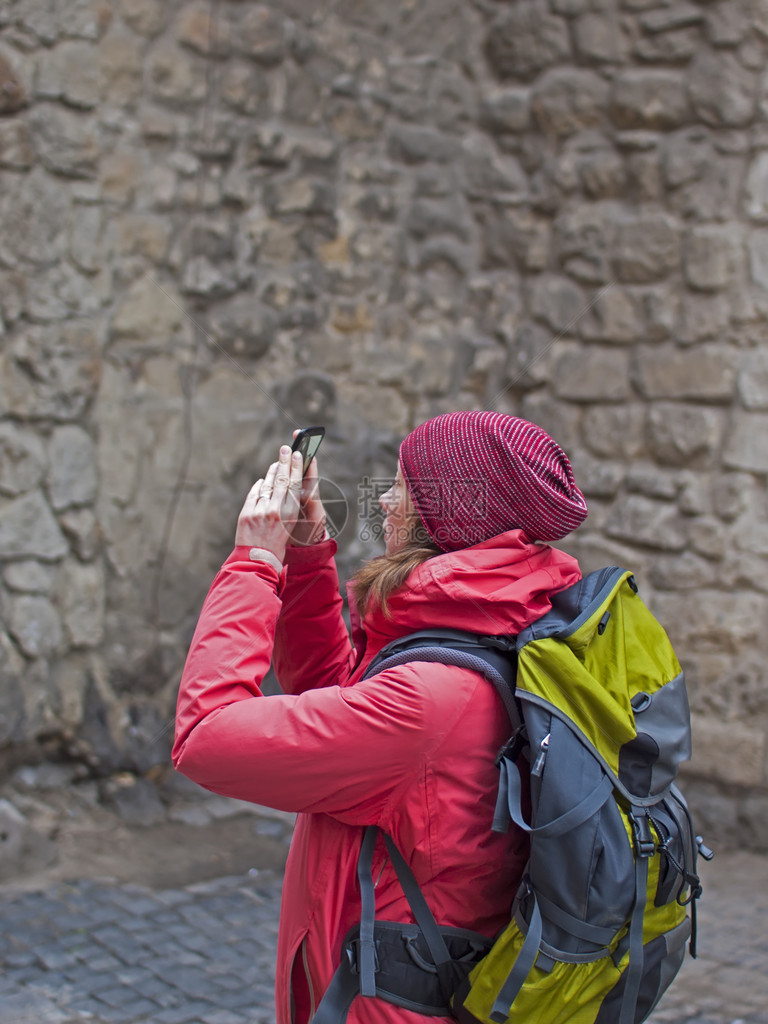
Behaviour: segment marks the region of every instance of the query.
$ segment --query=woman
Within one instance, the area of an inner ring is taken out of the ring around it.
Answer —
[[[507,715],[493,687],[476,672],[454,666],[413,662],[361,679],[372,658],[390,641],[418,630],[449,627],[489,634],[517,633],[550,608],[550,596],[581,578],[575,559],[547,545],[580,525],[588,511],[564,452],[543,430],[521,419],[490,412],[461,412],[442,415],[418,427],[402,442],[394,485],[380,498],[385,514],[386,553],[363,567],[351,583],[352,642],[343,621],[332,539],[323,539],[324,509],[310,491],[318,470],[313,464],[302,496],[301,460],[284,445],[276,462],[250,492],[239,517],[233,551],[214,580],[202,610],[181,681],[173,761],[178,770],[213,792],[299,813],[286,871],[277,960],[277,1023],[308,1024],[339,962],[342,940],[361,912],[356,867],[365,825],[376,825],[391,836],[414,874],[439,925],[467,928],[492,937],[506,922],[527,854],[525,838],[516,830],[504,836],[490,831],[497,785],[494,756],[510,732]],[[382,843],[374,851],[377,918],[394,921],[414,920]],[[349,1013],[350,1024],[404,1024],[435,1019],[374,999],[358,999]],[[273,659],[284,694],[263,698],[259,686]]]

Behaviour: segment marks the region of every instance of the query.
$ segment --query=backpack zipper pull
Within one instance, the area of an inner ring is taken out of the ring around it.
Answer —
[[[539,751],[533,767],[531,771],[531,775],[539,777],[542,774],[545,763],[550,740],[550,733],[547,733],[541,741],[539,747]]]

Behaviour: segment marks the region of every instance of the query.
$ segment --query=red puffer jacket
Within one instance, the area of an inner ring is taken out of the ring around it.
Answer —
[[[374,823],[390,834],[412,869],[438,922],[493,935],[506,921],[526,856],[527,840],[513,829],[505,836],[490,832],[497,785],[496,752],[509,735],[509,721],[494,688],[478,674],[460,667],[410,663],[359,681],[372,657],[392,639],[423,628],[446,627],[496,634],[517,632],[550,608],[549,596],[581,578],[575,559],[549,546],[530,544],[517,529],[465,550],[434,557],[418,567],[390,601],[390,618],[375,610],[353,626],[354,648],[343,620],[332,540],[307,549],[291,549],[281,578],[267,563],[249,561],[247,548],[236,548],[215,578],[202,609],[181,682],[173,760],[178,770],[213,792],[299,813],[286,870],[277,957],[277,1023],[307,1023],[337,966],[343,937],[360,918],[356,866],[364,826]],[[381,843],[374,854],[377,917],[408,922],[413,919]],[[357,998],[348,1017],[350,1024],[403,1024],[436,1020],[375,1000]],[[259,687],[273,656],[284,694],[263,698]]]

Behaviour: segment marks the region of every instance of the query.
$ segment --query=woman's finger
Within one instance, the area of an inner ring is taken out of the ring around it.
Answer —
[[[300,452],[293,452],[291,456],[289,482],[289,488],[295,500],[298,509],[303,479],[303,458]]]
[[[249,491],[244,502],[240,515],[249,515],[253,513],[255,509],[264,485],[264,479],[260,478],[253,485]]]
[[[276,466],[272,496],[276,499],[278,503],[282,503],[285,493],[288,488],[290,482],[291,456],[291,450],[287,445],[283,445],[280,450],[278,462]]]
[[[275,462],[270,465],[265,477],[263,490],[269,493],[274,487],[274,483],[278,472],[279,462]]]

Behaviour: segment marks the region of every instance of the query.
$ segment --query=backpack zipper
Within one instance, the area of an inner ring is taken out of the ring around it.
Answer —
[[[539,747],[537,758],[531,771],[531,775],[536,776],[541,776],[543,772],[550,740],[550,733],[547,733],[541,741]]]

